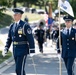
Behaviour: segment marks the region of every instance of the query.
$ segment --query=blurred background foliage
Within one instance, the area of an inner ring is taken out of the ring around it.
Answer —
[[[0,6],[9,7],[18,7],[18,5],[26,7],[30,7],[34,6],[35,8],[40,7],[38,8],[42,8],[46,5],[47,6],[50,1],[52,4],[53,12],[56,8],[57,10],[58,0],[0,0]],[[69,0],[69,1],[72,6],[74,12],[76,12],[76,0]],[[76,18],[76,13],[74,13],[74,14]]]
[[[6,12],[6,9],[9,8],[11,9],[11,8],[16,8],[16,7],[24,7],[25,8],[27,7],[27,8],[44,9],[45,10],[45,5],[47,7],[49,6],[49,3],[51,3],[52,4],[52,12],[54,12],[56,9],[58,9],[58,0],[0,0],[0,29],[1,27],[9,25],[13,21],[13,17],[11,15],[8,15],[12,13],[9,11],[9,12]],[[70,3],[73,9],[74,12],[74,15],[76,19],[76,13],[75,12],[76,12],[76,0],[69,0]],[[38,20],[39,18],[42,18],[38,14],[36,18],[32,17],[33,15],[35,15],[35,14],[33,14],[32,15],[30,14],[30,16],[28,16],[28,17],[30,20],[34,20],[35,19]],[[25,14],[28,15],[28,13]],[[3,12],[5,12],[4,14]],[[67,14],[64,12],[64,13]],[[8,14],[8,13],[10,13]],[[7,13],[7,14],[6,13]],[[30,17],[31,16],[31,17]],[[8,18],[7,18],[8,17]]]

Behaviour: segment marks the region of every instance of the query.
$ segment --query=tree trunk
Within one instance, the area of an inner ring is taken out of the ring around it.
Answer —
[[[13,7],[16,8],[17,7],[16,2],[16,0],[14,0],[13,3]]]

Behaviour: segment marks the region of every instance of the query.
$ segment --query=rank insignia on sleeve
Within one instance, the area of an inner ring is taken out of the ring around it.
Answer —
[[[27,31],[28,34],[31,34],[32,32],[30,28],[28,28]]]

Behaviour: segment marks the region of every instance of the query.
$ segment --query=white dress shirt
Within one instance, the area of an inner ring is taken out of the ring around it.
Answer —
[[[63,33],[66,34],[67,34],[67,29],[69,28],[65,28]],[[71,26],[69,29],[69,36],[71,32]]]

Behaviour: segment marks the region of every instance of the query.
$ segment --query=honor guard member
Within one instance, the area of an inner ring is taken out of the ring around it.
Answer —
[[[65,22],[66,27],[61,31],[61,43],[62,51],[61,49],[62,53],[61,55],[64,61],[66,69],[67,69],[67,74],[70,75],[74,75],[74,71],[73,73],[74,69],[73,71],[74,67],[74,62],[76,55],[76,28],[75,30],[72,26],[74,18],[73,17],[68,15],[69,16],[64,16],[63,18]],[[57,41],[57,52],[60,53],[61,53],[60,50],[59,45],[59,41]]]
[[[18,9],[14,8],[16,9],[13,9],[14,14],[14,18],[15,22],[11,24],[9,29],[8,36],[4,51],[2,53],[4,56],[6,52],[7,53],[12,42],[13,42],[13,53],[15,61],[16,67],[16,75],[26,75],[25,72],[25,70],[24,69],[26,60],[27,54],[31,53],[31,54],[35,53],[35,52],[34,48],[35,50],[34,39],[32,33],[32,31],[29,25],[27,25],[29,24],[25,22],[21,20],[21,19],[23,12],[22,10]]]
[[[43,52],[43,44],[45,40],[45,30],[42,29],[44,24],[42,23],[44,22],[40,22],[39,27],[39,29],[35,30],[35,33],[36,39],[38,42],[39,49],[42,54]]]
[[[56,27],[54,27],[54,29],[51,35],[52,37],[52,39],[55,43],[57,41],[59,34],[59,29],[56,25]]]
[[[46,38],[50,40],[51,39],[50,32],[51,31],[49,27],[46,31]]]
[[[29,21],[27,16],[26,15],[24,21],[28,23]]]

